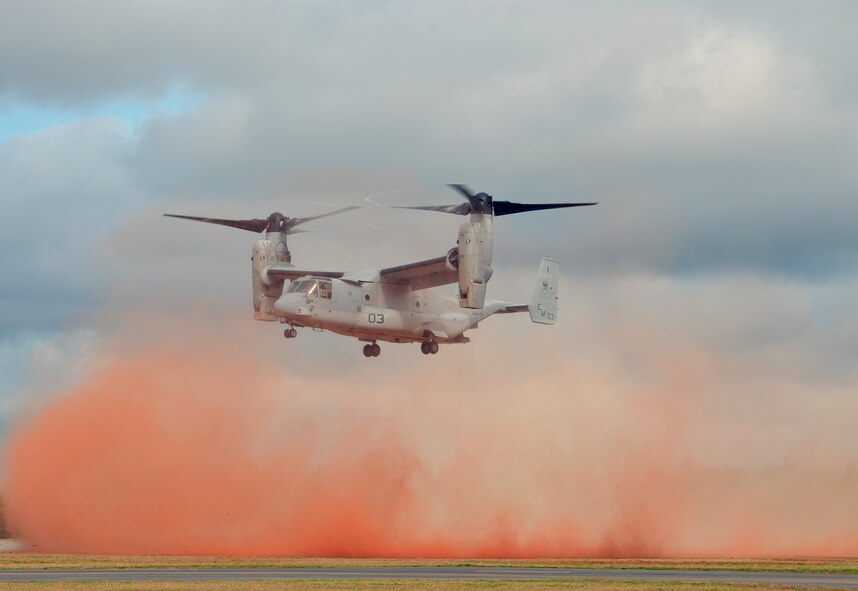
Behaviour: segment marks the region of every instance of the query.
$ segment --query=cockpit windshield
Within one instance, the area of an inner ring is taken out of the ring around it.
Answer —
[[[288,288],[287,293],[302,293],[308,296],[314,296],[331,299],[332,286],[329,280],[306,279],[302,280],[293,281]]]
[[[306,280],[294,281],[289,285],[288,293],[304,293],[310,295],[314,295],[317,289],[318,282],[313,279]]]

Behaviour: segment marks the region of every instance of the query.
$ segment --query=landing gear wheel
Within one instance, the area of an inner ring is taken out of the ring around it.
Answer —
[[[284,330],[284,337],[287,338],[295,338],[297,335],[297,330],[293,328],[288,328]]]
[[[368,344],[363,346],[363,353],[365,357],[372,357],[373,355],[373,345]]]
[[[425,355],[431,354],[428,347],[429,343],[427,342],[422,342],[421,345],[421,352]]]
[[[381,351],[380,346],[376,343],[375,343],[371,345],[371,353],[373,357],[377,357],[379,356]]]
[[[438,343],[434,341],[430,341],[427,345],[427,350],[428,348],[429,353],[433,354],[433,355],[438,353],[439,347]]]

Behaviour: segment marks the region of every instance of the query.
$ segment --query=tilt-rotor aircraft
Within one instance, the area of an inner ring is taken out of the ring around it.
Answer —
[[[274,212],[267,219],[233,220],[168,214],[164,216],[223,225],[258,233],[266,232],[265,239],[254,242],[252,254],[252,278],[254,319],[264,321],[277,321],[287,326],[283,334],[288,338],[296,337],[298,328],[325,330],[366,341],[363,352],[366,357],[377,357],[380,353],[379,341],[398,343],[420,343],[422,354],[436,354],[440,344],[467,343],[466,331],[477,327],[479,322],[494,314],[528,312],[532,321],[539,324],[555,324],[557,317],[559,262],[549,257],[542,258],[533,293],[528,304],[516,305],[504,301],[486,300],[486,286],[492,275],[493,217],[539,210],[596,205],[596,203],[551,203],[529,204],[495,200],[485,192],[473,193],[465,185],[450,185],[466,200],[462,203],[446,206],[403,207],[470,216],[469,220],[459,226],[457,245],[441,257],[387,268],[350,271],[324,271],[300,268],[293,265],[286,236],[300,231],[294,227],[309,221],[355,209],[350,207],[307,218],[290,218]],[[430,288],[458,283],[458,300],[447,297]]]

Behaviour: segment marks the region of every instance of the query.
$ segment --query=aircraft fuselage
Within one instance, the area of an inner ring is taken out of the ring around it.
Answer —
[[[294,326],[322,329],[368,341],[411,342],[423,342],[431,340],[444,343],[468,342],[463,333],[494,311],[490,305],[481,310],[467,310],[460,308],[457,301],[429,290],[412,291],[408,284],[386,284],[370,282],[359,283],[330,278],[310,276],[293,281],[274,305],[275,314],[285,323]]]

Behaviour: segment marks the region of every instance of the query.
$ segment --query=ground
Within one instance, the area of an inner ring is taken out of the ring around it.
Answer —
[[[858,573],[858,559],[835,558],[825,559],[456,559],[363,559],[339,558],[226,557],[168,556],[112,556],[26,553],[0,553],[0,569],[107,568],[245,568],[425,566],[514,566],[582,568],[621,568],[742,570],[820,573]],[[383,591],[401,589],[412,591],[449,591],[461,589],[511,591],[567,589],[582,591],[769,591],[780,589],[807,590],[812,588],[718,583],[558,580],[523,581],[447,580],[317,580],[205,582],[98,582],[18,583],[0,583],[0,590],[37,591],[59,590],[68,591],[151,591],[164,589],[171,591],[255,591],[280,590]]]
[[[690,558],[668,559],[419,559],[333,558],[235,557],[166,556],[136,556],[21,553],[0,553],[0,569],[67,568],[289,568],[416,566],[481,566],[595,568],[630,568],[732,570],[822,573],[858,574],[858,558],[753,559],[702,559]]]
[[[786,589],[812,591],[816,588],[804,587],[786,587],[770,585],[744,585],[713,583],[592,581],[571,581],[559,579],[555,580],[524,581],[436,580],[311,580],[277,581],[203,582],[136,582],[124,583],[120,582],[0,583],[0,591],[81,591],[85,590],[102,591],[152,591],[156,590],[179,591],[264,591],[275,590],[298,591],[390,591],[394,590],[423,591],[481,590],[502,591],[534,591],[568,589],[579,591],[773,591]]]

